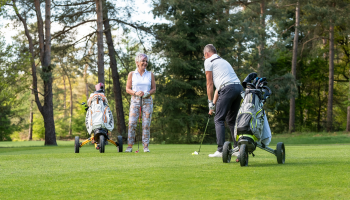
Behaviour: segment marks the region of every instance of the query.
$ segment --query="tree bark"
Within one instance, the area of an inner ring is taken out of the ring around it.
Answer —
[[[258,69],[258,74],[261,78],[262,74],[262,68],[264,60],[264,55],[265,37],[265,0],[261,0],[260,5],[260,15],[261,13],[260,20],[260,28],[259,26],[260,32],[260,43],[258,47],[259,54]]]
[[[39,39],[40,56],[40,60],[42,65],[42,77],[44,84],[44,104],[42,108],[43,109],[39,109],[42,115],[43,115],[45,131],[45,145],[57,145],[56,138],[53,108],[52,80],[52,72],[53,68],[51,65],[51,18],[50,20],[51,14],[51,0],[45,0],[45,37],[44,34],[43,20],[41,16],[40,0],[34,0],[35,8],[37,16]]]
[[[63,75],[63,79],[64,89],[64,99],[63,100],[64,104],[63,109],[64,107],[64,118],[68,117],[67,116],[67,114],[66,110],[67,112],[66,105],[66,91],[67,89],[66,88],[65,75]]]
[[[34,0],[35,11],[36,11],[38,29],[39,43],[40,60],[42,65],[42,69],[43,73],[42,78],[44,82],[44,105],[42,106],[38,96],[37,81],[34,48],[32,38],[29,32],[28,26],[25,18],[20,15],[16,6],[16,1],[12,0],[14,10],[17,16],[23,24],[25,30],[25,34],[28,40],[29,45],[29,49],[31,56],[31,64],[33,80],[33,89],[36,103],[38,108],[42,115],[44,120],[45,134],[45,145],[57,145],[56,140],[55,128],[53,114],[52,91],[52,67],[50,66],[51,62],[51,31],[50,33],[51,25],[51,0],[45,0],[45,35],[44,37],[43,24],[43,20],[41,14],[40,4],[40,0]]]
[[[330,24],[329,41],[329,82],[328,95],[327,114],[327,132],[332,131],[332,114],[333,96],[334,76],[334,25],[332,20],[330,20]]]
[[[292,67],[291,72],[295,79],[296,79],[296,70],[297,60],[298,42],[298,33],[300,9],[299,1],[297,2],[296,11],[296,17],[295,30],[295,34],[293,44],[293,50]],[[295,97],[292,97],[290,100],[290,107],[289,126],[289,132],[294,132],[295,130]]]
[[[31,141],[32,139],[32,135],[33,119],[33,101],[31,96],[30,101],[30,116],[29,120],[30,124],[29,122],[29,127],[28,140]],[[32,96],[33,94],[33,89],[31,92]]]
[[[110,59],[110,67],[112,71],[113,88],[114,96],[116,104],[117,122],[118,128],[118,133],[121,135],[126,136],[126,128],[124,115],[122,98],[122,94],[120,85],[119,76],[116,59],[115,50],[112,38],[111,30],[108,18],[108,12],[107,9],[104,13],[104,24],[106,40],[108,47],[108,52]]]
[[[85,87],[86,101],[87,102],[89,97],[88,86],[87,78],[87,74],[88,64],[85,64],[84,71],[84,79]]]
[[[347,109],[347,122],[346,131],[349,132],[350,132],[350,106],[348,106]],[[350,94],[348,97],[348,101],[350,101]],[[349,87],[350,85],[350,80],[349,82]],[[350,69],[349,72],[350,74]]]
[[[86,62],[84,69],[84,79],[85,87],[86,101],[87,103],[89,96],[89,91],[87,78],[88,76],[87,72],[88,68],[89,65]],[[94,44],[93,42],[89,50],[88,55],[90,56],[92,53]]]
[[[71,82],[69,76],[67,75],[68,80],[69,84],[70,92],[70,114],[69,129],[69,135],[72,135],[72,126],[73,110],[73,102],[72,89]]]
[[[98,80],[99,84],[100,82],[104,84],[105,83],[104,74],[104,59],[103,40],[103,14],[102,1],[104,0],[95,0],[96,5],[97,21],[97,37],[98,55]]]

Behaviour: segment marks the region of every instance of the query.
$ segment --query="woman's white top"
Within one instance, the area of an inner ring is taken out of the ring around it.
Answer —
[[[139,74],[138,69],[136,69],[133,74],[132,77],[132,90],[139,92],[137,91],[149,92],[151,89],[152,73],[148,71],[145,68],[145,71],[141,77],[140,72]]]

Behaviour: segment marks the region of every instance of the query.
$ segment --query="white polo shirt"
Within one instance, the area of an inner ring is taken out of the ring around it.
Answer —
[[[225,60],[221,58],[216,54],[214,54],[209,58],[204,61],[205,71],[212,71],[213,73],[213,81],[216,89],[220,89],[220,85],[227,83],[240,83],[240,81],[233,69],[231,65]]]

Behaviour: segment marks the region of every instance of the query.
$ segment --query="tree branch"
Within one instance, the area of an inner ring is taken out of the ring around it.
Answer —
[[[304,48],[304,45],[309,42],[316,39],[326,39],[322,37],[315,37],[309,40],[304,43],[303,44],[302,50],[301,51],[301,56]]]
[[[70,26],[66,26],[63,28],[64,29],[56,33],[52,36],[52,39],[56,38],[61,35],[67,32],[68,32],[73,29],[83,24],[90,22],[94,22],[97,20],[86,20],[88,21],[84,21],[76,25],[69,27]],[[68,28],[67,30],[65,29]]]
[[[53,0],[52,2],[54,5],[55,6],[77,6],[87,4],[94,2],[93,0],[91,1],[87,1],[79,3],[75,3],[67,4],[63,5],[65,4],[55,4]]]
[[[283,34],[289,30],[291,28],[295,26],[295,24],[294,24],[289,27],[289,28],[282,32],[282,34]]]

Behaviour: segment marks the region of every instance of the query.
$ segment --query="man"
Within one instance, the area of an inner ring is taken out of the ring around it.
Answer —
[[[225,120],[230,130],[232,137],[234,140],[234,146],[237,146],[237,143],[234,138],[234,128],[237,114],[240,106],[240,102],[242,98],[240,94],[243,89],[241,85],[240,81],[233,69],[231,65],[225,60],[219,57],[215,48],[212,44],[205,45],[204,52],[205,62],[204,62],[207,84],[207,91],[209,107],[209,114],[211,115],[216,107],[216,114],[214,118],[217,140],[218,145],[217,150],[214,154],[209,154],[209,157],[222,157],[223,145],[225,141]],[[215,85],[216,91],[217,89],[218,98],[214,98],[215,102],[213,101],[214,89],[213,85]]]

